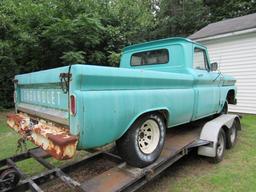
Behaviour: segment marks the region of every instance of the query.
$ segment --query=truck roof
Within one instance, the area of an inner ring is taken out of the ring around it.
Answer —
[[[170,37],[172,38],[167,38],[163,39],[155,40],[147,42],[136,44],[128,46],[123,49],[123,52],[127,52],[133,50],[138,50],[150,47],[153,47],[165,44],[172,43],[186,42],[189,43],[197,44],[204,47],[203,45],[191,40],[187,38],[179,37]]]

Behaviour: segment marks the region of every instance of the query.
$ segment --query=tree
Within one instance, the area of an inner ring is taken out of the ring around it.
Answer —
[[[192,33],[196,30],[207,24],[207,19],[208,17],[206,8],[201,0],[161,0],[159,6],[159,11],[157,15],[156,14],[157,20],[157,25],[156,29],[152,33],[153,38],[164,38],[174,36],[182,36],[186,37],[188,35]]]
[[[31,72],[39,70],[57,67],[74,63],[83,63],[101,65],[117,66],[121,50],[125,45],[142,41],[146,38],[148,29],[152,27],[153,16],[150,10],[150,0],[137,0],[133,2],[126,0],[121,1],[103,0],[82,0],[78,1],[66,0],[61,1],[57,0],[6,0],[0,2],[0,84],[0,106],[5,107],[11,107],[13,104],[13,85],[12,80],[16,74]]]
[[[219,21],[224,19],[237,17],[249,14],[254,13],[256,12],[256,1],[254,0],[221,0],[223,1],[217,0],[205,0],[205,4],[209,9],[209,19],[208,21],[209,23]]]

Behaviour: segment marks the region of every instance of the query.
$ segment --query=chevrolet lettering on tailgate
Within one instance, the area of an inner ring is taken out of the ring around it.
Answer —
[[[28,103],[38,104],[47,105],[53,105],[60,106],[61,104],[61,94],[63,94],[61,90],[55,91],[57,90],[51,89],[21,89],[20,92],[20,96],[21,102]]]

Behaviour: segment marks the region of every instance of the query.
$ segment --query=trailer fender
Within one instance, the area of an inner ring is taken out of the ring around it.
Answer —
[[[198,155],[200,155],[210,157],[215,157],[216,155],[215,153],[216,149],[218,136],[219,132],[222,128],[226,129],[230,129],[235,120],[239,124],[238,129],[241,130],[240,121],[240,119],[238,115],[228,114],[224,114],[212,120],[207,122],[203,127],[201,131],[200,138],[202,140],[210,141],[211,143],[208,145],[204,146],[200,146],[198,149]]]

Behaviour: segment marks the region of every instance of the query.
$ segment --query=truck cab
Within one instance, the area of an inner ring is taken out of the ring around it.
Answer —
[[[145,70],[150,70],[166,72],[182,73],[191,75],[194,81],[193,85],[194,89],[194,96],[195,103],[191,120],[199,119],[213,113],[218,113],[224,106],[227,98],[221,95],[221,89],[225,89],[224,86],[232,85],[234,81],[234,78],[222,74],[221,72],[217,71],[218,65],[217,63],[210,63],[208,52],[206,47],[200,44],[185,38],[171,38],[167,39],[161,40],[130,46],[125,48],[121,59],[120,67]],[[228,103],[235,104],[236,102],[235,98],[236,88],[234,87],[229,91]]]

